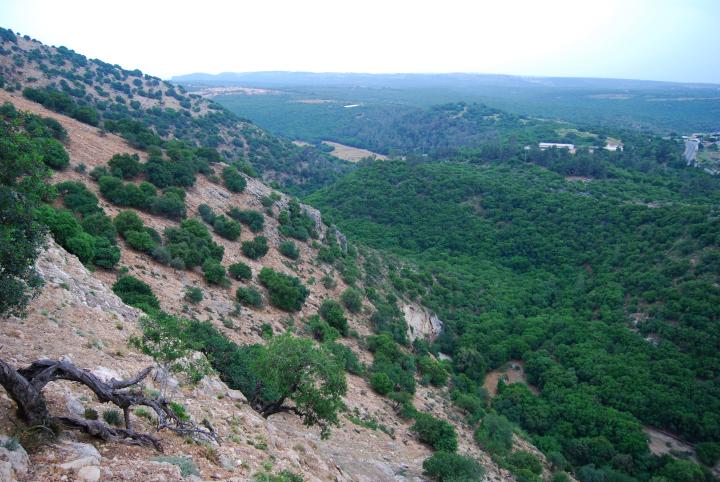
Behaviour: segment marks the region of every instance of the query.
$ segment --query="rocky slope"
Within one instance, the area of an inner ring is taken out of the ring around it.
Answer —
[[[304,480],[345,481],[422,480],[422,461],[431,454],[430,448],[418,442],[407,421],[399,417],[389,401],[375,393],[364,378],[348,375],[348,392],[345,400],[349,414],[379,423],[376,430],[354,424],[346,414],[329,440],[321,440],[319,430],[305,427],[295,415],[279,414],[264,420],[245,403],[242,394],[225,386],[215,375],[204,378],[196,387],[174,379],[170,380],[171,397],[185,405],[195,421],[207,419],[219,433],[223,444],[216,446],[197,445],[170,433],[160,433],[166,456],[189,457],[198,468],[196,478],[218,480],[248,480],[260,472],[276,473],[284,469],[303,475]],[[39,358],[66,358],[104,378],[130,377],[154,362],[128,345],[129,338],[138,332],[139,311],[123,304],[110,289],[118,272],[98,270],[90,273],[77,259],[50,240],[36,264],[46,283],[29,307],[26,317],[0,320],[1,357],[17,368]],[[241,254],[240,242],[256,236],[245,227],[239,240],[230,242],[213,234],[214,241],[225,247],[224,265],[241,260],[251,266],[254,277],[265,266],[300,278],[311,292],[302,310],[293,316],[267,305],[260,309],[236,308],[234,293],[240,283],[234,280],[228,288],[208,286],[199,270],[176,270],[122,244],[120,266],[152,287],[165,311],[194,319],[208,320],[238,344],[262,342],[261,326],[268,322],[276,333],[285,331],[291,322],[302,329],[302,318],[316,313],[324,298],[336,299],[347,286],[332,268],[317,261],[317,248],[310,243],[299,243],[301,258],[293,262],[279,254],[278,212],[290,201],[286,195],[275,193],[279,198],[274,207],[274,217],[266,216],[263,233],[272,249],[258,261],[249,260]],[[55,444],[30,451],[29,460],[21,450],[0,449],[0,480],[179,480],[183,478],[177,466],[152,460],[159,455],[148,449],[99,442],[73,433],[65,433]],[[116,153],[137,153],[144,160],[147,155],[117,136],[48,109],[23,97],[19,92],[0,91],[0,102],[12,102],[17,108],[57,119],[69,133],[66,146],[71,162],[70,168],[53,174],[52,182],[77,179],[97,194],[105,213],[114,217],[121,209],[104,201],[87,172],[109,160]],[[420,386],[414,402],[417,408],[455,423],[458,430],[460,452],[474,456],[487,470],[488,480],[512,480],[510,473],[497,467],[473,442],[471,428],[462,422],[462,415],[450,404],[447,390]],[[188,217],[196,217],[199,204],[206,204],[223,213],[232,207],[263,210],[260,199],[275,191],[251,177],[243,194],[236,194],[200,175],[195,185],[187,190]],[[52,412],[81,414],[90,407],[101,413],[111,407],[98,403],[87,389],[66,382],[49,384],[46,393]],[[368,318],[370,307],[368,303],[361,314],[349,314],[349,324],[360,337],[342,339],[366,363],[373,359],[360,340],[372,332]],[[408,315],[414,326],[411,336],[438,334],[439,323],[417,306]],[[12,434],[17,430],[14,404],[0,388],[0,434]],[[159,231],[178,223],[138,211],[145,224]],[[186,287],[199,286],[206,296],[198,305],[190,305],[183,299]],[[329,228],[321,224],[320,213],[307,206],[303,208],[315,220],[322,238]],[[319,281],[326,273],[334,277],[338,285],[328,290]],[[152,425],[136,413],[137,430],[152,431]],[[149,389],[158,387],[160,374],[155,373],[147,383]],[[26,51],[34,44],[19,38],[19,46]],[[518,438],[518,447],[530,448]]]

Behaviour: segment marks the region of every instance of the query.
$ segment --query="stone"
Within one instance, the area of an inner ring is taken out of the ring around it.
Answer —
[[[235,401],[237,401],[243,403],[247,403],[247,399],[241,391],[232,389],[227,389],[227,397]]]
[[[235,464],[231,457],[230,457],[225,454],[220,454],[218,459],[221,467],[228,471],[234,471],[235,469]]]
[[[68,443],[64,444],[64,448],[70,451],[78,457],[91,457],[96,459],[98,464],[101,461],[102,457],[96,447],[90,444],[85,443],[73,442]]]
[[[100,480],[101,474],[100,468],[97,466],[85,466],[79,470],[77,475],[79,481],[88,482],[96,482]]]
[[[15,447],[11,450],[7,447],[10,437],[4,436],[0,436],[0,473],[8,473],[12,474],[6,479],[12,480],[27,473],[28,469],[29,459],[27,453],[23,447],[17,443],[11,444]]]
[[[112,379],[121,380],[122,378],[117,371],[102,366],[98,366],[92,373],[94,375],[99,379],[104,382],[108,382]]]
[[[69,394],[66,397],[66,407],[69,412],[75,415],[82,416],[85,411],[83,404],[76,398]]]
[[[60,467],[65,470],[78,470],[88,466],[92,466],[98,463],[98,460],[94,457],[81,457],[81,458],[68,462],[61,464]]]

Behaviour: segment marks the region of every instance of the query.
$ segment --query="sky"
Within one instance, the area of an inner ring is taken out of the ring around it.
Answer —
[[[87,56],[166,78],[182,74],[281,70],[294,71],[392,73],[403,72],[465,72],[544,76],[597,77],[720,83],[720,0],[409,0],[237,0],[233,1],[97,0],[1,0],[0,5],[0,25],[52,45],[63,45]]]

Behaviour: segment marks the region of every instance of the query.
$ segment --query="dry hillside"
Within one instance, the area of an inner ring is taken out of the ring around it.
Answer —
[[[352,423],[346,416],[329,440],[321,440],[318,430],[305,427],[295,415],[283,414],[264,419],[243,402],[243,395],[226,387],[216,376],[207,377],[194,387],[173,379],[171,396],[186,406],[195,420],[208,419],[223,440],[217,448],[194,444],[170,433],[160,433],[167,455],[190,456],[200,470],[200,478],[219,480],[247,480],[260,471],[276,472],[285,468],[303,475],[306,480],[421,480],[422,462],[432,452],[409,431],[410,423],[398,417],[390,402],[374,393],[364,378],[348,375],[347,409],[363,418],[376,420],[385,430],[372,430]],[[118,276],[112,271],[88,271],[78,260],[51,241],[37,263],[46,285],[31,304],[26,318],[11,318],[0,323],[3,358],[18,368],[38,358],[67,358],[103,377],[129,377],[154,362],[128,346],[128,338],[137,331],[139,311],[123,304],[109,288]],[[283,332],[288,325],[288,314],[266,305],[259,310],[237,309],[233,295],[238,281],[230,288],[208,287],[199,271],[177,271],[123,245],[120,265],[152,287],[165,311],[188,317],[210,321],[236,343],[261,342],[260,325],[270,322],[275,332]],[[152,461],[158,454],[148,449],[105,443],[68,432],[56,443],[31,453],[26,473],[20,464],[16,477],[20,480],[92,480],[98,467],[101,480],[180,480],[177,467]],[[251,266],[255,275],[263,265],[299,277],[311,292],[301,312],[292,317],[300,327],[302,317],[314,314],[324,298],[338,298],[345,285],[336,273],[337,287],[327,291],[317,280],[332,269],[316,261],[317,250],[307,243],[300,243],[301,259],[294,263],[281,256],[276,249],[280,239],[277,220],[267,216],[264,231],[271,247],[269,254],[255,262],[242,256],[239,242],[253,235],[245,228],[240,240],[231,242],[214,235],[214,240],[225,247],[224,265],[240,259]],[[80,180],[97,193],[97,184],[85,173],[76,172],[73,167],[84,163],[87,172],[95,166],[105,164],[114,153],[136,152],[119,137],[50,111],[15,94],[0,91],[0,102],[10,101],[18,108],[58,119],[70,134],[66,147],[71,157],[71,167],[54,175],[52,181]],[[188,190],[187,203],[189,217],[197,215],[197,206],[205,203],[222,212],[232,207],[260,209],[260,198],[272,190],[252,178],[243,194],[235,194],[199,175],[197,184]],[[470,427],[458,422],[462,417],[451,407],[446,391],[421,386],[415,400],[417,408],[457,422],[461,453],[473,454],[487,469],[491,480],[509,480],[509,474],[499,468],[474,444]],[[81,414],[86,408],[105,409],[87,390],[69,383],[54,383],[47,389],[52,411]],[[14,432],[13,402],[0,391],[0,433]],[[206,297],[199,305],[190,306],[182,299],[187,286],[200,286]],[[362,336],[370,333],[366,312],[349,317],[350,325]],[[146,224],[160,231],[175,222],[138,211]],[[367,363],[372,358],[353,337],[345,342]],[[101,200],[104,211],[113,217],[120,209]],[[151,426],[136,415],[142,429],[151,430]],[[306,208],[318,221],[319,213]],[[288,201],[282,195],[278,207]],[[149,381],[150,388],[159,382]]]

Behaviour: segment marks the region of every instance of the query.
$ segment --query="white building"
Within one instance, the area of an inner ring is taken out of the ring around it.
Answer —
[[[539,149],[544,150],[551,148],[566,149],[572,153],[576,151],[574,144],[564,143],[557,143],[543,142],[539,142]]]

